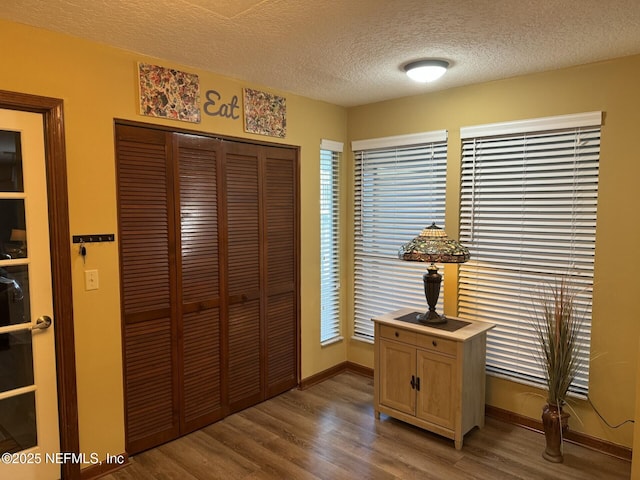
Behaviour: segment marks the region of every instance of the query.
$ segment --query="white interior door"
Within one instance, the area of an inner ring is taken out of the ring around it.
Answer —
[[[53,318],[53,311],[43,126],[42,114],[0,109],[0,455],[0,479],[56,479],[60,477],[60,467],[54,455],[59,452],[59,440],[54,337],[55,320],[45,329],[47,322]]]

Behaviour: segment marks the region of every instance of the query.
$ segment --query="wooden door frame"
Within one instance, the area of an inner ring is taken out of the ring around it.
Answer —
[[[63,113],[63,100],[59,99],[12,92],[0,90],[0,108],[43,114],[44,138],[50,243],[55,343],[60,441],[60,452],[79,453],[78,408],[77,401],[73,315],[69,218],[64,122]],[[76,462],[61,464],[61,475],[63,479],[80,479],[80,464]]]

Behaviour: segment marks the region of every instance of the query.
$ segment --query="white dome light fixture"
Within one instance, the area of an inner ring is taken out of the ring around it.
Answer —
[[[446,71],[449,65],[448,61],[440,60],[422,60],[418,61],[412,62],[404,66],[404,70],[410,78],[417,82],[424,83],[428,83],[436,80],[442,76]]]

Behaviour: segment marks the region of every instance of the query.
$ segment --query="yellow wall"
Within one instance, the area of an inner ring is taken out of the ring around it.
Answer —
[[[319,343],[319,147],[321,138],[344,142],[346,138],[346,109],[329,104],[237,81],[210,73],[160,60],[156,60],[69,37],[0,20],[0,43],[3,47],[0,62],[0,89],[64,99],[71,234],[110,233],[117,231],[113,125],[116,118],[167,125],[180,128],[301,146],[301,223],[302,377],[305,378],[346,360],[346,342],[321,349]],[[117,243],[88,244],[85,265],[74,245],[72,266],[79,411],[80,445],[84,453],[117,454],[124,452],[124,431],[118,252]],[[241,98],[243,87],[258,88],[287,97],[287,137],[283,140],[245,134],[241,122],[202,114],[202,123],[196,124],[143,117],[137,113],[137,61],[144,61],[199,74],[201,90],[217,90],[228,103],[234,94]],[[93,291],[84,291],[84,269],[98,269],[100,289]]]
[[[640,331],[637,269],[632,256],[640,241],[637,187],[640,170],[636,144],[640,125],[640,91],[637,80],[640,76],[640,55],[595,64],[475,85],[348,109],[348,131],[350,140],[355,140],[443,129],[448,129],[447,226],[455,233],[459,222],[460,146],[459,129],[464,126],[601,110],[605,113],[602,130],[600,174],[590,375],[590,397],[600,412],[613,424],[634,417],[635,371]],[[493,377],[488,377],[487,404],[539,419],[544,401],[543,392]],[[630,424],[615,430],[607,428],[586,402],[575,401],[570,428],[598,438],[628,447],[632,445],[633,428]],[[350,347],[348,353],[349,359],[372,367],[372,347],[361,343],[356,350]],[[455,314],[455,275],[446,275],[453,288],[445,287],[445,312]],[[447,266],[455,274],[455,266]]]

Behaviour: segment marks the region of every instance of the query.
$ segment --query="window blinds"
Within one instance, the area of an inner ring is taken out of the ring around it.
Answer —
[[[328,344],[340,339],[340,296],[339,227],[339,165],[343,144],[324,140],[321,142],[320,161],[320,232],[321,278],[320,282],[321,310],[320,340],[322,344]]]
[[[371,318],[404,307],[409,307],[421,312],[427,311],[422,276],[426,270],[425,263],[400,261],[397,255],[400,246],[418,235],[423,228],[434,222],[444,228],[447,147],[446,142],[446,130],[406,136],[392,137],[354,142],[352,146],[355,153],[356,172],[355,179],[355,216],[354,221],[355,235],[354,338],[372,342],[374,333]],[[438,308],[442,310],[442,291]]]
[[[586,395],[588,388],[591,304],[595,242],[601,112],[585,114],[477,127],[461,130],[463,145],[461,182],[461,224],[460,241],[470,249],[471,261],[460,266],[458,307],[461,318],[489,320],[497,324],[487,337],[487,371],[528,383],[544,384],[544,373],[537,359],[538,344],[532,322],[532,315],[541,307],[535,299],[545,287],[564,277],[576,296],[576,307],[583,320],[580,341],[581,370],[570,389],[573,393]]]

